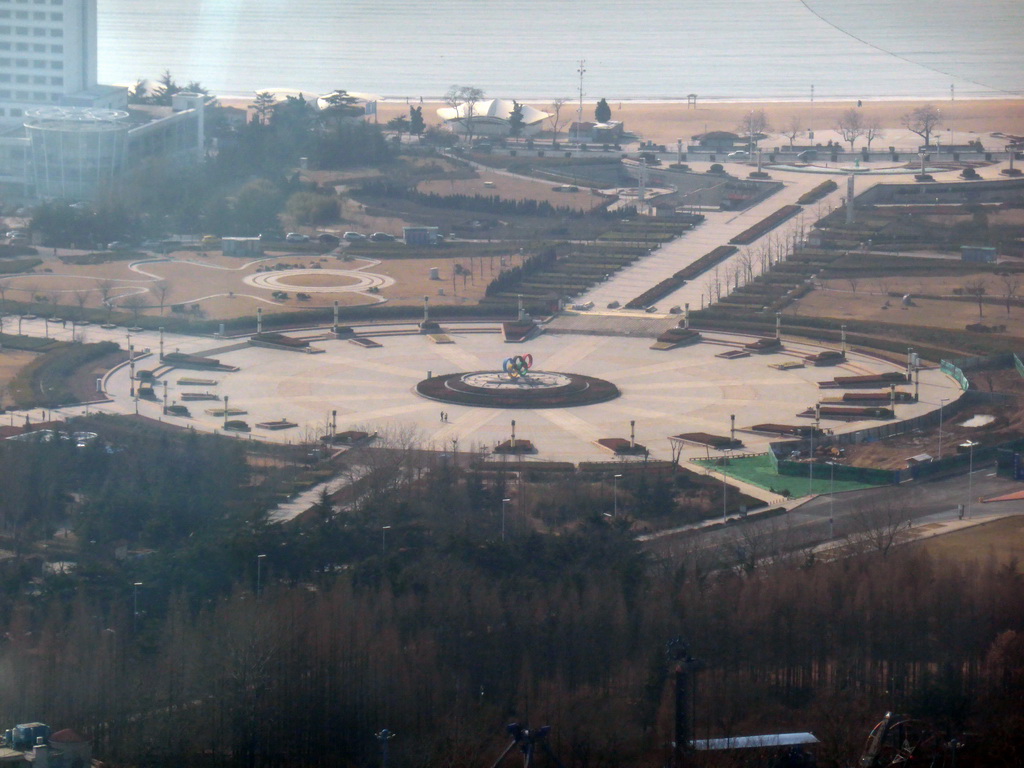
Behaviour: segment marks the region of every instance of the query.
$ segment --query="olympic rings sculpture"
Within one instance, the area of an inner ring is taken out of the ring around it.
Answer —
[[[509,377],[514,379],[527,375],[529,370],[533,365],[533,358],[530,353],[525,355],[519,355],[505,359],[502,366],[503,370]]]

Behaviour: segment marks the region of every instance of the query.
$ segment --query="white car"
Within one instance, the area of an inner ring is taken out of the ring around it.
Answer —
[[[736,161],[747,160],[751,159],[750,153],[746,151],[738,151],[732,152],[727,155],[727,159]]]
[[[292,232],[287,234],[285,238],[286,242],[293,243],[304,243],[310,240],[309,236],[301,233]]]
[[[352,231],[347,231],[342,235],[343,239],[349,242],[361,241],[366,239],[366,236],[358,232]]]

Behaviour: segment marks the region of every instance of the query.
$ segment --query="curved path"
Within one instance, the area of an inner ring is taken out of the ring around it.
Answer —
[[[380,264],[380,260],[361,258],[365,265],[349,269],[313,269],[307,268],[259,272],[243,277],[241,283],[266,290],[290,290],[307,293],[357,293],[377,303],[387,302],[386,298],[377,295],[376,291],[393,285],[396,281],[391,276],[365,271]],[[54,279],[92,281],[93,285],[108,279],[117,284],[107,302],[112,303],[130,296],[151,294],[150,285],[167,279],[143,267],[152,264],[182,264],[226,272],[241,272],[259,264],[292,257],[272,256],[248,261],[238,266],[229,266],[205,263],[188,259],[176,259],[160,257],[143,259],[131,262],[126,266],[130,271],[141,276],[141,279],[111,278],[80,274],[44,272],[26,272],[0,276],[0,284],[20,278],[30,278],[48,281]],[[298,286],[284,282],[288,276],[329,275],[355,280],[352,285],[322,286]],[[198,303],[215,298],[242,297],[273,306],[279,306],[279,302],[258,294],[231,292],[219,292],[180,300],[176,303]],[[63,288],[52,291],[64,295],[77,293],[77,288]],[[29,292],[31,287],[11,289]]]

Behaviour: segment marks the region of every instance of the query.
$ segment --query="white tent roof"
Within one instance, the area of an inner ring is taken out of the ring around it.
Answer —
[[[487,117],[502,120],[508,120],[514,107],[514,101],[506,99],[492,99],[477,102],[473,105],[472,114],[473,118]],[[437,115],[446,121],[466,118],[470,113],[468,103],[463,103],[454,108],[444,107],[437,110]],[[522,108],[523,121],[525,125],[532,125],[540,122],[550,117],[550,114],[524,104]]]

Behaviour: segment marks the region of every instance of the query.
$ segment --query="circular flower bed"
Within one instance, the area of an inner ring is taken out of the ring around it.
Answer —
[[[417,393],[424,397],[441,402],[481,407],[530,409],[574,407],[609,401],[621,395],[618,388],[610,382],[593,377],[576,374],[532,371],[526,376],[514,377],[505,373],[489,371],[439,375],[420,381],[416,386]]]

